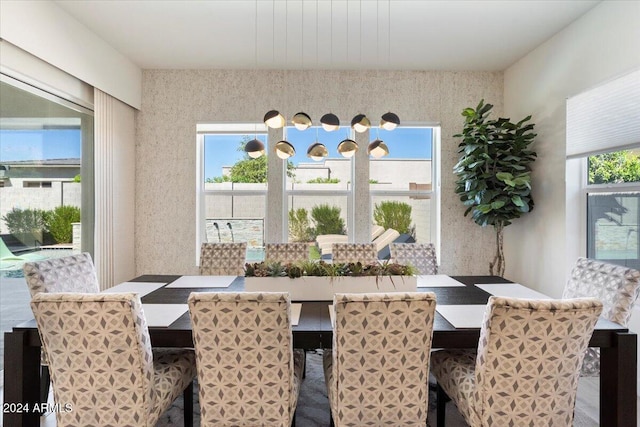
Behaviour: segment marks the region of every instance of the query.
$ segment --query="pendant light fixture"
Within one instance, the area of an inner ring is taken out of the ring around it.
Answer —
[[[395,113],[389,112],[382,115],[380,125],[383,129],[390,131],[395,129],[400,123],[400,119],[399,118]]]
[[[356,132],[361,133],[365,132],[366,130],[370,128],[371,124],[369,119],[363,114],[358,114],[353,118],[351,122],[351,126]]]
[[[358,149],[358,145],[354,140],[350,139],[345,139],[338,144],[337,150],[342,156],[346,158],[350,158],[354,156]]]
[[[328,152],[324,144],[317,142],[310,146],[307,152],[308,157],[315,161],[320,161],[324,158],[328,156]]]
[[[334,131],[339,129],[340,125],[340,123],[339,119],[335,114],[329,113],[324,115],[323,115],[320,121],[323,129],[328,132]]]
[[[276,129],[282,128],[285,124],[285,119],[283,115],[276,110],[269,110],[265,115],[263,120],[264,120],[265,125],[271,128]]]
[[[312,126],[312,122],[311,118],[305,113],[303,112],[299,112],[294,115],[292,119],[292,123],[295,127],[298,130],[303,131],[307,129]]]
[[[265,153],[265,147],[263,143],[256,138],[247,142],[245,146],[245,152],[252,158],[258,158]]]
[[[289,142],[285,140],[280,140],[275,146],[276,155],[281,159],[285,160],[295,155],[295,149]]]
[[[368,154],[375,158],[380,158],[389,155],[389,150],[386,144],[380,139],[376,139],[369,145],[368,150]]]

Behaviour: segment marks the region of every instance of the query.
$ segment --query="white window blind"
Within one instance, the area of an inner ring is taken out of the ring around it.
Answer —
[[[579,157],[624,148],[640,143],[640,69],[572,97],[567,100],[567,139],[566,150],[567,157]]]

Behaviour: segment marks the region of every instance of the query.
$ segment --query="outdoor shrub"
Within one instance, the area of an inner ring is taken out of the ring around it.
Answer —
[[[292,242],[308,242],[314,240],[313,231],[311,228],[307,210],[303,208],[289,210],[289,235]]]
[[[397,230],[400,234],[408,234],[413,235],[415,232],[415,227],[411,227],[412,220],[411,216],[412,208],[409,204],[403,202],[391,201],[384,201],[378,204],[375,204],[373,216],[375,223],[387,229],[390,228]]]
[[[48,229],[57,243],[72,243],[72,223],[76,222],[80,222],[80,208],[73,206],[63,206],[58,207],[51,211],[46,216]]]
[[[329,184],[338,183],[341,181],[337,178],[332,178],[316,177],[318,178],[311,179],[307,181],[307,183],[318,184]]]
[[[327,204],[323,204],[321,205],[317,205],[312,208],[311,215],[315,225],[315,235],[334,234],[345,234],[345,226],[344,221],[340,216],[341,209],[335,206],[331,206]]]
[[[29,233],[43,231],[46,229],[45,218],[45,211],[37,209],[20,209],[15,207],[2,217],[2,219],[6,225],[9,234]]]

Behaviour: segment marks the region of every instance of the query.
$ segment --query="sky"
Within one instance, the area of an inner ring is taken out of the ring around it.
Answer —
[[[0,130],[0,162],[27,160],[62,159],[71,158],[81,158],[81,131],[78,129],[49,129],[47,130]]]
[[[381,138],[389,148],[390,154],[384,159],[415,158],[431,159],[432,128],[419,128],[399,127],[392,131],[380,130],[372,128],[370,132],[370,141]],[[222,175],[222,166],[232,166],[235,162],[244,158],[245,153],[237,150],[244,135],[205,135],[204,161],[205,165],[205,179]],[[342,158],[336,149],[339,142],[351,136],[351,129],[347,126],[333,132],[326,132],[320,127],[313,127],[301,132],[292,127],[288,127],[286,137],[296,150],[296,155],[289,159],[295,166],[300,162],[313,162],[306,155],[307,147],[317,140],[325,144],[329,153],[329,158]],[[257,134],[257,138],[266,145],[266,134]],[[249,137],[253,139],[256,135],[250,133]]]

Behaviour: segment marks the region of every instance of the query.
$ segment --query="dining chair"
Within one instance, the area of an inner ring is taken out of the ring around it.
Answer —
[[[434,293],[371,293],[367,294],[335,294],[333,307],[334,313],[333,348],[324,350],[323,364],[331,411],[331,425],[342,426],[425,426],[428,412],[428,386],[430,355],[436,302]]]
[[[293,349],[290,313],[290,301],[288,293],[253,293],[249,292],[231,293],[199,293],[193,292],[188,299],[195,349],[202,425],[257,426],[272,426],[287,427],[295,424],[295,411],[299,395],[304,353]]]
[[[160,417],[180,394],[184,393],[184,425],[190,427],[193,423],[193,379],[195,375],[195,356],[193,350],[183,349],[157,349],[152,352],[150,338],[140,298],[136,293],[90,294],[66,293],[39,293],[31,300],[31,307],[35,317],[42,343],[48,355],[55,401],[63,407],[69,405],[69,410],[55,411],[57,426],[154,426]]]
[[[438,383],[437,412],[437,427],[445,427],[445,404],[449,396],[453,401],[470,427],[499,426],[572,426],[580,368],[588,344],[599,316],[602,311],[602,303],[594,298],[559,300],[531,300],[491,296],[487,304],[477,350],[444,350],[434,351],[431,357],[432,372]]]
[[[361,262],[362,264],[377,263],[377,254],[376,245],[373,243],[334,243],[332,246],[332,259],[334,263],[354,263]]]
[[[202,243],[201,249],[199,275],[244,275],[244,267],[246,256],[247,242],[241,242],[239,243]]]
[[[82,253],[59,258],[55,258],[34,262],[26,262],[23,266],[25,280],[32,298],[38,293],[65,292],[96,293],[100,291],[96,272],[90,253]],[[42,350],[41,356],[40,402],[47,402],[50,386],[50,377],[46,352]]]
[[[640,271],[630,268],[600,261],[580,257],[577,261],[563,292],[563,298],[595,297],[602,301],[603,305],[602,317],[626,327],[632,314],[632,310],[640,292]],[[588,348],[581,371],[582,376],[592,377],[600,375],[600,348]]]
[[[294,243],[267,243],[265,246],[265,260],[286,263],[309,260],[309,244],[305,242],[296,242]]]
[[[409,264],[416,268],[418,274],[425,275],[434,275],[438,273],[438,266],[435,248],[432,243],[425,244],[421,243],[390,243],[391,261],[405,265]]]

